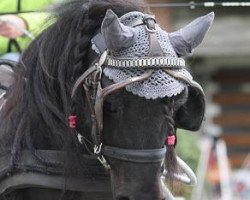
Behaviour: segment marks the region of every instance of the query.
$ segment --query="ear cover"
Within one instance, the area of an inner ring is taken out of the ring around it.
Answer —
[[[185,104],[180,107],[177,112],[175,116],[176,127],[179,128],[192,131],[198,131],[200,127],[204,117],[205,109],[205,98],[204,94],[199,88],[191,86],[189,86],[188,89],[188,98]]]
[[[108,49],[110,50],[117,51],[122,49],[123,48],[127,48],[131,46],[134,42],[135,37],[136,33],[136,29],[133,28],[128,26],[123,25],[119,20],[117,15],[111,10],[107,10],[107,11],[102,23],[101,30],[101,32],[105,40]]]
[[[169,37],[172,45],[176,52],[179,56],[184,56],[193,52],[193,48],[194,50],[203,40],[205,36],[212,24],[214,20],[214,12],[212,12],[204,16],[198,18],[193,21],[189,24],[183,28],[175,32],[169,34]]]

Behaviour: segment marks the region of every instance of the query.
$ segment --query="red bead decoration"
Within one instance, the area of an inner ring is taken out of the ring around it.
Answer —
[[[167,139],[167,145],[171,146],[175,144],[176,137],[173,135],[172,136],[168,136]]]
[[[69,127],[73,129],[76,128],[76,121],[77,117],[74,115],[70,115],[68,119],[69,121]]]

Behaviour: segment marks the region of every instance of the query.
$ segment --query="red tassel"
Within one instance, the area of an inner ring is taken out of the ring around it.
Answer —
[[[77,119],[76,115],[71,114],[68,119],[69,121],[69,127],[73,129],[77,128],[76,127],[76,119]]]

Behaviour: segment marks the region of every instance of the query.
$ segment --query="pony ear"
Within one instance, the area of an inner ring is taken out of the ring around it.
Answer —
[[[198,18],[193,21],[189,24],[183,28],[175,32],[169,34],[170,41],[176,53],[180,56],[184,56],[188,54],[192,53],[193,49],[197,47],[203,40],[207,32],[211,26],[213,22],[214,18],[214,12],[212,12],[204,16]]]
[[[123,48],[127,48],[133,44],[134,42],[135,35],[136,33],[134,28],[123,25],[119,20],[117,16],[113,11],[109,9],[107,11],[102,23],[101,30],[102,34],[104,38],[108,49],[110,50],[117,51]]]

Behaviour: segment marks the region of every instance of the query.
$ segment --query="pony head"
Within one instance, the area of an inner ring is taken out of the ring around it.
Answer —
[[[108,0],[80,1],[71,1],[57,9],[56,22],[52,25],[35,40],[24,53],[21,61],[16,69],[17,77],[1,115],[1,125],[5,142],[2,149],[12,149],[14,163],[18,163],[18,156],[22,149],[29,149],[33,152],[37,149],[46,149],[69,150],[79,155],[92,153],[95,145],[110,166],[111,185],[114,199],[121,200],[161,200],[167,198],[161,181],[162,172],[165,165],[169,177],[173,177],[178,170],[174,149],[177,142],[176,129],[198,130],[203,119],[205,104],[203,91],[200,85],[194,81],[191,75],[185,68],[185,60],[180,57],[191,53],[202,41],[214,18],[213,12],[195,20],[185,27],[173,33],[169,33],[163,30],[150,13],[144,1],[120,0]],[[69,158],[70,165],[81,168],[80,161],[72,162],[73,158]],[[68,118],[71,114],[71,129],[68,124]],[[80,144],[78,140],[79,133],[83,137]]]

